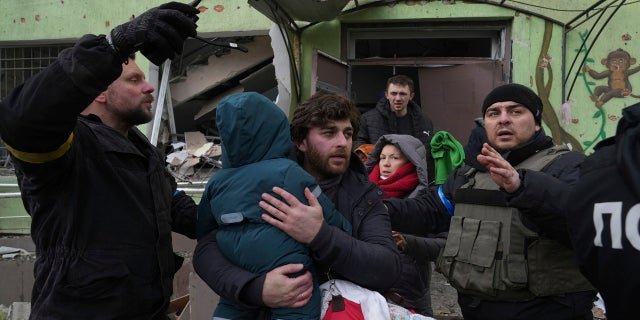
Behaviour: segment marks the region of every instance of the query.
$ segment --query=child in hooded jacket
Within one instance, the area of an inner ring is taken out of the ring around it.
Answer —
[[[321,191],[314,178],[288,156],[293,147],[287,117],[272,101],[257,93],[248,92],[228,96],[219,103],[216,112],[216,123],[221,139],[223,168],[212,176],[208,182],[199,206],[198,217],[199,236],[213,224],[217,226],[216,238],[220,249],[226,258],[238,266],[256,273],[265,273],[277,267],[292,263],[301,263],[313,274],[314,267],[305,245],[296,241],[280,230],[264,221],[261,217],[264,212],[258,205],[264,192],[270,192],[275,185],[295,195],[298,200],[306,204],[305,189],[310,190],[322,206],[326,222],[351,234],[351,225]],[[302,308],[269,309],[272,319],[318,319],[321,311],[321,297],[315,275],[312,299]],[[237,305],[222,297],[214,313],[214,319],[256,319],[262,310]]]

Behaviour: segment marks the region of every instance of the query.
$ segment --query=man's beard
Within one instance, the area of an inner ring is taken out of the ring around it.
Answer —
[[[306,164],[309,166],[305,169],[321,181],[341,175],[346,172],[349,166],[350,160],[350,152],[346,151],[344,155],[346,160],[343,165],[339,166],[331,165],[329,162],[330,155],[321,155],[316,148],[312,146],[309,146],[309,150],[304,155]]]
[[[147,112],[141,107],[135,109],[131,109],[121,115],[123,120],[132,126],[140,125],[147,123],[153,119],[153,114]]]

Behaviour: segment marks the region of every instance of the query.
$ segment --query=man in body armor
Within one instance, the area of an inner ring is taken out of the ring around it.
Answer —
[[[529,88],[516,84],[508,84],[494,89],[485,99],[482,108],[488,143],[482,144],[475,167],[467,166],[455,170],[441,187],[415,199],[414,203],[386,201],[394,226],[402,221],[408,225],[412,218],[405,215],[400,217],[400,212],[420,212],[423,216],[447,210],[452,216],[447,242],[436,263],[437,268],[457,290],[459,303],[465,320],[474,319],[592,319],[591,307],[595,294],[591,285],[580,273],[574,260],[564,214],[566,206],[566,192],[579,176],[579,164],[585,159],[582,153],[572,152],[565,146],[555,146],[551,138],[545,134],[540,124],[543,105],[539,97]]]

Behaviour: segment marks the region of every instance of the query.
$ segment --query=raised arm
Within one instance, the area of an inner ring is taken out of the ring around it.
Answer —
[[[130,21],[115,27],[110,34],[110,38],[103,35],[85,35],[71,48],[63,50],[56,61],[18,87],[0,102],[0,135],[7,147],[15,157],[25,162],[38,163],[45,163],[59,158],[69,150],[73,141],[72,131],[74,130],[77,116],[122,73],[122,65],[131,54],[139,50],[154,63],[158,64],[182,51],[183,42],[187,37],[196,35],[196,23],[199,10],[187,4],[171,2],[149,10]]]
[[[16,151],[12,153],[28,161],[28,154],[39,153],[64,153],[73,141],[71,134],[75,126],[77,116],[88,104],[122,73],[121,61],[110,46],[104,36],[85,35],[71,48],[62,51],[56,61],[18,87],[0,102],[0,134],[7,147]]]

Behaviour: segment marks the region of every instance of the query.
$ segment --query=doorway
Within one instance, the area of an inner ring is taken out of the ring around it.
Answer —
[[[348,67],[349,93],[362,113],[370,110],[383,97],[387,79],[395,74],[403,74],[413,78],[415,87],[415,101],[433,122],[435,131],[443,130],[452,134],[461,144],[465,145],[471,130],[476,126],[474,119],[481,116],[481,104],[487,93],[500,84],[509,82],[510,74],[510,40],[508,23],[503,22],[396,24],[348,24],[343,26],[342,60]]]

